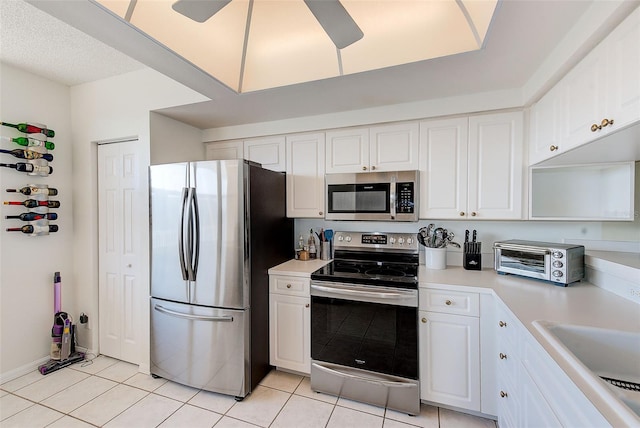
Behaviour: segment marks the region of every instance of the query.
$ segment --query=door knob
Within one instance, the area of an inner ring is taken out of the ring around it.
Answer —
[[[500,353],[499,356],[500,359],[506,359],[507,357],[507,355],[502,353]]]
[[[597,132],[595,131],[601,130],[602,126],[601,125],[593,124],[592,123],[591,130],[593,132]]]
[[[506,327],[507,325],[507,323],[503,321],[499,321],[499,326],[502,327]]]
[[[500,391],[500,396],[503,398],[507,397],[508,395],[506,392],[502,391]]]
[[[451,300],[447,300],[446,299],[445,304],[449,306],[452,305],[452,301]]]
[[[427,319],[423,317],[421,320],[422,323],[426,323],[427,321]]]
[[[365,167],[364,165],[362,168],[363,171],[366,171],[367,169],[366,165]]]
[[[559,147],[556,145],[551,145],[549,149],[551,150],[549,151],[553,151],[551,152],[558,150]]]

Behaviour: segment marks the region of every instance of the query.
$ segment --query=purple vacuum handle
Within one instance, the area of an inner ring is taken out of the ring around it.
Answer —
[[[61,277],[60,272],[55,272],[54,277],[54,314],[61,312]]]

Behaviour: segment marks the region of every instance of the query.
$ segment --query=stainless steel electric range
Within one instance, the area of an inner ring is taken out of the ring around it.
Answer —
[[[311,274],[311,388],[315,391],[327,393],[416,415],[420,412],[418,365],[418,278],[419,250],[415,234],[387,233],[336,232],[334,239],[334,261]]]

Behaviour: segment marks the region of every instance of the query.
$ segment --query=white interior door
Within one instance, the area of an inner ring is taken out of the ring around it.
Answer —
[[[145,296],[148,295],[145,277],[145,269],[148,251],[147,236],[148,222],[145,207],[147,200],[147,177],[142,144],[138,140],[98,145],[99,237],[99,346],[101,354],[137,364],[141,364],[142,324],[142,314],[147,312]]]

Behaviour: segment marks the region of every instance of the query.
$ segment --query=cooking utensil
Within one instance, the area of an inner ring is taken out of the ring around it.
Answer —
[[[330,241],[332,240],[334,235],[334,231],[331,229],[326,229],[328,230],[324,230],[324,236],[326,241]]]

